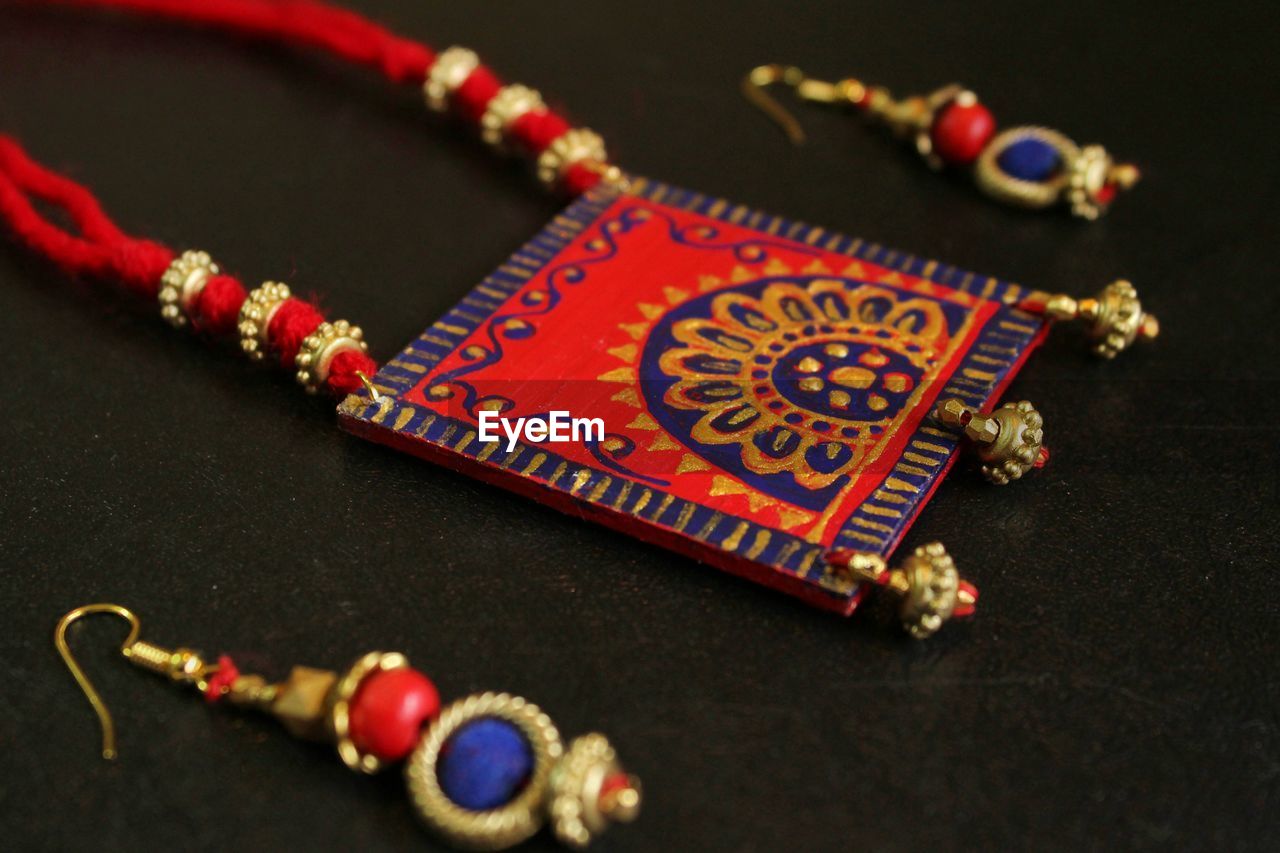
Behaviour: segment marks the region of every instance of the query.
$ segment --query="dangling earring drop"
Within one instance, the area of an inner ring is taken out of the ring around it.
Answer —
[[[119,651],[129,662],[199,691],[209,703],[226,702],[271,713],[296,737],[335,743],[340,759],[353,771],[371,775],[403,760],[408,790],[418,816],[446,840],[467,849],[498,850],[523,842],[549,821],[558,839],[571,847],[584,847],[614,822],[629,822],[637,816],[641,797],[638,779],[624,772],[614,749],[602,734],[588,734],[564,744],[551,719],[531,702],[503,693],[484,693],[462,698],[442,709],[435,685],[398,653],[368,652],[344,673],[295,666],[286,679],[275,684],[258,675],[241,673],[229,656],[210,664],[193,650],[164,648],[139,639],[140,620],[121,605],[104,603],[81,606],[64,615],[55,628],[54,644],[101,721],[103,758],[117,758],[113,717],[70,651],[65,635],[70,625],[86,615],[110,614],[126,620],[131,628]]]
[[[1068,205],[1074,215],[1091,221],[1107,211],[1118,191],[1131,188],[1141,175],[1134,165],[1116,162],[1101,145],[1080,146],[1056,130],[1035,126],[1019,126],[999,132],[993,115],[972,92],[954,83],[925,96],[912,96],[896,101],[884,87],[870,86],[853,77],[830,83],[809,78],[797,67],[771,64],[754,68],[742,81],[743,94],[779,125],[795,145],[803,143],[805,136],[796,119],[764,90],[769,85],[779,83],[792,87],[803,100],[851,106],[889,127],[896,136],[911,139],[920,155],[936,170],[945,167],[972,168],[976,183],[986,194],[1012,205],[1028,208],[1045,208],[1061,203]]]

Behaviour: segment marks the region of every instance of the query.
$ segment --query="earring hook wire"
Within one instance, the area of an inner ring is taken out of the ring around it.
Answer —
[[[118,616],[130,623],[130,631],[120,647],[121,654],[127,658],[140,633],[140,620],[132,611],[120,605],[109,603],[96,603],[75,608],[63,616],[57,624],[54,634],[54,645],[98,717],[102,734],[102,757],[110,761],[117,757],[115,726],[111,715],[100,695],[71,652],[66,637],[67,630],[75,622],[88,615],[107,614]]]

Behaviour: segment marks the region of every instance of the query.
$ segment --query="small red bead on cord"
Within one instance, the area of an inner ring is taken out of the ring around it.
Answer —
[[[244,286],[234,278],[225,275],[211,276],[192,306],[192,322],[198,330],[212,336],[222,336],[234,333],[238,324],[240,310],[247,296]]]
[[[32,160],[14,139],[0,135],[0,215],[18,240],[71,275],[81,275],[116,282],[139,295],[151,299],[157,298],[162,277],[177,255],[172,249],[151,241],[127,236],[110,220],[87,189]],[[248,292],[238,280],[226,275],[211,276],[187,310],[196,329],[214,336],[234,333]],[[268,345],[279,354],[282,366],[291,370],[302,342],[326,319],[316,307],[300,299],[289,299],[278,309],[268,329]],[[334,354],[324,386],[330,393],[340,396],[355,392],[361,387],[359,374],[374,375],[378,366],[366,353],[350,350]],[[73,233],[45,217],[32,203],[36,200],[63,211],[79,233]]]
[[[952,614],[953,618],[969,618],[976,612],[976,605],[979,595],[978,589],[970,582],[961,579],[958,585],[959,593]]]
[[[273,3],[260,0],[53,0],[71,5],[120,9],[224,29],[235,34],[324,50],[342,59],[377,69],[392,82],[422,85],[438,55],[428,46],[399,36],[354,12],[313,0],[282,0]],[[488,105],[503,84],[485,65],[479,65],[449,96],[455,112],[473,125],[479,125]],[[528,113],[513,123],[509,133],[535,157],[572,127],[569,122],[548,109]],[[603,174],[588,169],[564,180],[561,188],[576,195],[600,182]]]
[[[554,113],[544,109],[532,111],[523,115],[511,124],[510,135],[518,141],[532,154],[539,154],[547,148],[558,138],[572,128],[566,120]]]
[[[491,70],[481,64],[474,69],[462,84],[453,93],[453,104],[458,113],[473,124],[479,124],[489,102],[503,86]]]

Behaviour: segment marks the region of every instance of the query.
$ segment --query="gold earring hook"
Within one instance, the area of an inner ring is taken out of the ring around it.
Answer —
[[[763,112],[783,130],[793,145],[802,145],[806,138],[804,131],[793,115],[765,90],[767,86],[779,83],[792,87],[798,96],[806,100],[828,103],[847,102],[853,104],[860,103],[867,94],[866,87],[858,80],[850,78],[833,83],[810,78],[798,67],[779,64],[765,64],[752,69],[742,80],[741,89],[744,96]]]
[[[84,616],[104,613],[118,616],[130,623],[130,631],[120,648],[121,654],[127,658],[131,647],[136,643],[140,632],[140,621],[137,616],[125,607],[109,603],[100,603],[78,607],[64,615],[57,624],[54,635],[54,645],[99,718],[102,732],[102,757],[110,761],[117,756],[114,724],[111,715],[101,697],[73,656],[66,640],[66,632],[70,625]]]

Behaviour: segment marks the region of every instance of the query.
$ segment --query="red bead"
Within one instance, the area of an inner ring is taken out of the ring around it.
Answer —
[[[352,741],[358,749],[388,762],[405,758],[413,749],[425,724],[436,717],[440,708],[439,694],[433,683],[423,674],[413,669],[405,668],[378,672],[364,679],[351,702],[349,714],[349,730]]]
[[[563,182],[563,188],[568,195],[575,197],[584,193],[600,182],[602,177],[599,171],[591,169],[586,164],[579,162],[571,165],[566,171]]]
[[[475,68],[453,94],[452,103],[457,110],[470,121],[479,124],[489,102],[503,86],[490,69],[481,64]]]
[[[975,161],[995,132],[995,120],[989,110],[979,103],[968,105],[953,103],[935,117],[931,131],[931,137],[934,152],[947,163],[953,165],[966,165]]]
[[[1048,447],[1042,446],[1039,451],[1036,460],[1033,464],[1036,469],[1044,468],[1048,463],[1051,455]]]
[[[617,772],[608,776],[603,780],[600,788],[599,799],[602,800],[609,796],[631,787],[632,783],[630,778],[626,773]]]
[[[970,583],[963,580],[959,582],[959,588],[960,592],[965,594],[960,601],[956,603],[952,615],[956,618],[966,618],[972,616],[976,609],[976,604],[978,597],[978,591],[976,587]],[[962,599],[967,598],[967,601]]]

